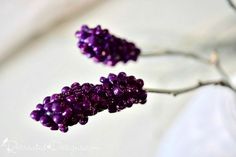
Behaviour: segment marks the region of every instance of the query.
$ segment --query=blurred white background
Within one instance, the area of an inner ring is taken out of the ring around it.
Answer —
[[[131,62],[125,65],[121,64],[113,68],[94,63],[81,54],[77,48],[74,33],[83,24],[87,24],[93,27],[99,24],[108,29],[113,33],[133,41],[145,51],[162,48],[192,50],[207,56],[214,49],[219,50],[223,66],[233,79],[236,72],[235,54],[236,46],[236,12],[231,9],[226,0],[147,0],[65,0],[49,1],[43,0],[39,1],[21,0],[0,0],[1,31],[0,36],[0,89],[1,107],[0,122],[1,126],[0,143],[0,156],[50,156],[54,155],[61,156],[83,156],[87,157],[94,156],[133,156],[143,157],[152,156],[173,157],[165,153],[172,150],[164,146],[166,142],[172,143],[166,136],[170,136],[169,129],[174,129],[170,126],[179,124],[175,116],[180,116],[188,112],[184,108],[197,103],[189,103],[193,93],[186,94],[176,97],[161,95],[150,94],[146,105],[136,105],[130,109],[114,114],[110,114],[105,111],[89,119],[88,125],[82,126],[78,125],[70,128],[68,133],[53,132],[30,119],[29,114],[34,108],[45,96],[59,91],[62,86],[70,84],[75,81],[97,83],[100,76],[105,76],[110,72],[116,73],[123,71],[144,79],[146,87],[175,88],[191,85],[198,80],[219,79],[218,75],[213,68],[193,61],[177,57],[145,58],[140,58],[137,63]],[[202,101],[207,105],[212,103],[207,101]],[[216,98],[224,94],[215,94]],[[203,112],[210,112],[210,107]],[[224,89],[219,91],[227,93]],[[222,154],[226,157],[232,155]],[[210,122],[203,125],[211,125]],[[200,141],[194,145],[200,145]],[[214,100],[214,91],[212,96]]]

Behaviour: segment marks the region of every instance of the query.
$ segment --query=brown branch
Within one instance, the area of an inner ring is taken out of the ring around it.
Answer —
[[[169,94],[175,96],[189,92],[195,90],[204,86],[213,85],[218,85],[222,86],[227,87],[235,92],[236,92],[236,88],[235,90],[229,83],[222,80],[218,80],[220,81],[209,81],[199,82],[195,85],[179,89],[160,89],[150,88],[146,88],[145,90],[150,93],[165,94]]]

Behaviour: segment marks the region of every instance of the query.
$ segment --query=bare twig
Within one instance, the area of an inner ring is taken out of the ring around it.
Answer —
[[[234,9],[235,12],[236,10],[236,6],[232,0],[227,0],[228,3],[232,9]]]
[[[227,87],[235,92],[236,92],[236,89],[232,87],[229,83],[224,81],[225,80],[220,80],[218,81],[209,81],[199,82],[195,85],[179,89],[162,89],[146,88],[145,90],[150,93],[165,94],[169,94],[175,96],[189,92],[195,90],[204,86],[213,85],[218,85]]]
[[[164,51],[153,52],[140,55],[144,57],[163,56],[179,56],[183,57],[190,58],[208,65],[213,65],[222,78],[222,80],[218,81],[212,81],[198,82],[198,84],[180,89],[158,89],[146,88],[146,91],[151,93],[168,94],[175,96],[192,91],[204,86],[211,85],[219,85],[227,87],[236,92],[236,90],[231,83],[230,79],[228,75],[225,71],[221,65],[218,53],[215,51],[213,52],[209,58],[205,58],[195,53],[189,53],[185,52],[177,51],[164,50]]]
[[[210,60],[200,56],[192,52],[188,52],[190,53],[186,52],[173,50],[161,50],[159,51],[144,53],[141,54],[141,57],[150,57],[157,56],[155,57],[162,56],[178,56],[190,58],[197,60],[203,63],[208,64],[210,63]]]

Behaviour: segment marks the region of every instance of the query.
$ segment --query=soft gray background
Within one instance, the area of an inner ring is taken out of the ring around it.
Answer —
[[[182,109],[191,98],[191,93],[174,98],[169,96],[149,94],[146,105],[139,105],[115,114],[101,113],[91,118],[86,126],[77,125],[71,128],[68,133],[53,132],[30,119],[29,114],[36,104],[41,101],[43,97],[59,91],[62,86],[70,84],[75,81],[97,83],[100,76],[113,72],[125,71],[136,76],[145,79],[145,87],[175,88],[190,85],[199,80],[219,78],[215,70],[211,67],[189,60],[176,57],[172,58],[165,57],[159,58],[140,58],[137,63],[131,62],[126,65],[120,64],[113,68],[94,63],[81,54],[77,48],[74,33],[83,23],[92,26],[99,24],[109,29],[114,33],[134,41],[144,50],[151,50],[168,48],[190,50],[200,52],[207,56],[216,47],[220,53],[224,67],[232,77],[236,72],[235,63],[236,27],[236,13],[230,8],[225,0],[109,0],[88,0],[69,0],[40,1],[20,0],[0,0],[1,31],[0,38],[0,89],[1,107],[0,122],[1,126],[0,143],[0,156],[49,156],[53,155],[62,156],[68,155],[73,156],[137,156],[142,157],[155,156],[161,140],[171,124],[175,124],[175,117],[180,114]]]

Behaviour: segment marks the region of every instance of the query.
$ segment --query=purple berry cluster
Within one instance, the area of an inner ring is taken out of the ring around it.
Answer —
[[[94,28],[90,28],[86,25],[83,25],[80,30],[75,33],[77,38],[79,39],[78,43],[78,47],[81,49],[82,53],[89,57],[89,58],[93,58],[95,62],[101,62],[107,65],[114,66],[119,62],[123,62],[125,63],[129,61],[130,60],[136,61],[140,53],[140,49],[135,46],[135,44],[124,39],[119,38],[109,33],[110,32],[106,29],[102,29],[100,25],[99,25]]]
[[[133,76],[126,76],[125,72],[121,72],[117,75],[110,73],[107,78],[101,76],[100,80],[101,84],[93,85],[94,84],[85,83],[81,85],[77,82],[72,84],[70,87],[66,86],[62,88],[61,93],[50,96],[45,97],[42,104],[38,104],[36,107],[36,110],[33,110],[30,115],[33,120],[39,121],[43,125],[50,128],[52,130],[59,130],[63,132],[68,132],[68,126],[72,126],[78,123],[82,125],[86,124],[88,121],[88,117],[107,109],[111,113],[117,112],[138,103],[145,104],[147,96],[146,92],[143,88],[144,83],[142,79],[137,79]]]

